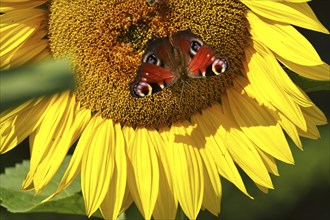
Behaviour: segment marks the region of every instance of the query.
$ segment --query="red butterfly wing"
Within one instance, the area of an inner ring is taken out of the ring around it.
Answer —
[[[172,52],[173,48],[169,42],[168,38],[161,38],[150,42],[144,53],[142,57],[142,63],[138,70],[137,76],[135,77],[134,81],[130,83],[131,94],[136,97],[143,97],[151,95],[164,89],[173,84],[174,80],[174,75],[170,68],[167,68],[167,63],[169,63],[172,56]]]
[[[142,97],[147,96],[160,91],[166,88],[172,84],[173,82],[174,76],[172,72],[168,69],[153,64],[147,63],[143,63],[140,67],[138,71],[138,74],[133,82],[130,84],[131,94],[136,97]]]
[[[198,78],[201,77],[206,77],[206,70],[214,61],[216,59],[213,52],[207,46],[203,45],[202,45],[190,62],[188,68],[193,75]]]
[[[174,47],[178,48],[181,52],[184,58],[186,63],[187,63],[188,75],[193,78],[201,78],[213,76],[223,73],[228,70],[229,66],[227,59],[222,57],[217,56],[210,47],[205,44],[200,37],[194,34],[191,31],[187,30],[185,31],[181,31],[176,33],[173,37],[173,41]]]

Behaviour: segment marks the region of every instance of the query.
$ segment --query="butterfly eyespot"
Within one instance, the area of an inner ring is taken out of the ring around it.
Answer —
[[[134,85],[133,90],[134,95],[137,97],[141,97],[150,96],[152,93],[152,89],[151,85],[145,82],[139,82],[138,84]]]
[[[229,68],[229,66],[228,62],[226,58],[219,58],[221,59],[217,59],[213,62],[212,66],[212,70],[214,74],[219,75],[222,73],[226,72]]]
[[[150,54],[146,54],[143,58],[143,63],[147,63],[152,64],[159,66],[161,65],[161,62],[159,58],[157,58],[157,56],[155,54],[151,53]]]
[[[196,55],[197,51],[199,50],[202,45],[202,42],[196,41],[198,40],[193,40],[192,42],[191,40],[190,47],[190,53],[192,56]]]

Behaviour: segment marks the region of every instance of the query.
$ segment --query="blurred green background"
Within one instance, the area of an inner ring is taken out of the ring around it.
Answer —
[[[285,164],[278,162],[280,177],[271,176],[276,190],[272,190],[267,194],[261,193],[247,177],[242,173],[245,182],[250,193],[255,199],[251,200],[236,189],[233,185],[222,178],[223,192],[221,211],[219,218],[213,216],[206,212],[201,212],[199,219],[212,219],[237,220],[244,219],[263,220],[280,219],[287,220],[330,219],[330,202],[329,145],[329,126],[321,126],[320,130],[322,137],[320,140],[314,140],[302,139],[304,146],[304,152],[300,151],[294,146],[291,147],[295,161],[295,166]],[[30,219],[37,220],[42,219],[53,220],[57,219],[70,220],[78,220],[89,219],[85,216],[67,215],[52,213],[10,213],[1,207],[0,212],[0,220],[21,220]],[[25,159],[29,159],[29,154],[28,141],[26,140],[10,152],[0,156],[1,167],[0,172],[3,173],[5,167],[13,166]],[[329,50],[330,52],[330,44],[329,35],[326,35],[306,30],[299,29],[310,41],[315,47],[324,61],[330,64]],[[309,3],[319,20],[330,30],[330,17],[329,13],[330,5],[330,0],[315,0]],[[330,117],[330,111],[329,107],[330,99],[330,91],[308,93],[312,100],[321,108],[328,118]],[[132,206],[127,213],[128,219],[135,219],[139,218],[136,214],[136,208]]]

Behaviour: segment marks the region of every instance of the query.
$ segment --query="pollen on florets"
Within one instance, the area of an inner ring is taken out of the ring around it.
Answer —
[[[125,0],[109,1],[95,0],[82,2],[78,0],[53,0],[50,9],[51,11],[49,25],[51,48],[54,57],[60,57],[68,53],[74,57],[74,64],[77,77],[77,88],[75,92],[77,99],[84,107],[122,124],[133,126],[155,127],[157,128],[163,125],[169,125],[173,122],[189,119],[191,115],[200,112],[204,108],[220,100],[221,95],[227,86],[231,85],[234,77],[239,73],[244,53],[244,49],[248,39],[248,26],[244,15],[246,8],[241,2],[232,0],[209,1],[189,0],[178,1],[174,0],[160,1],[153,7],[148,6],[144,0]],[[141,57],[148,41],[161,37],[170,36],[177,31],[189,29],[194,33],[200,36],[207,44],[212,45],[219,54],[228,58],[230,65],[230,70],[221,76],[202,79],[190,79],[185,82],[179,80],[170,88],[145,98],[135,98],[130,94],[129,83],[135,77],[137,70],[141,63]]]

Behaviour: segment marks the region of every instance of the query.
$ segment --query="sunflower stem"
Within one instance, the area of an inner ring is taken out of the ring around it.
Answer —
[[[47,61],[15,69],[5,71],[1,71],[0,78],[0,109],[1,111],[19,104],[30,99],[42,96],[46,96],[65,90],[74,89],[74,76],[71,70],[71,63],[67,60],[60,60],[56,61],[52,60],[47,60]]]

